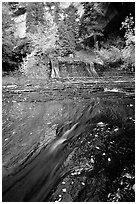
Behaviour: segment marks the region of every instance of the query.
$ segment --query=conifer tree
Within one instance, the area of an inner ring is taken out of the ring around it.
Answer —
[[[93,37],[94,41],[94,45],[95,45],[97,40],[97,36],[102,36],[103,34],[103,27],[104,21],[102,20],[104,16],[105,9],[104,8],[106,4],[105,2],[83,2],[82,4],[84,9],[84,13],[81,19],[80,26],[80,36],[83,40],[84,39],[88,38]],[[100,21],[101,23],[98,22]]]
[[[58,32],[59,39],[57,43],[57,48],[61,56],[65,56],[69,54],[74,53],[74,52],[76,48],[78,37],[78,18],[77,9],[73,6],[75,5],[71,4],[70,5],[68,8],[64,9],[64,16],[63,20],[59,23]]]

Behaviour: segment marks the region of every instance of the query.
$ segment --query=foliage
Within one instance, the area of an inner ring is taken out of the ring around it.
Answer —
[[[49,74],[48,60],[49,56],[50,55],[54,54],[55,50],[55,46],[57,35],[56,37],[57,28],[54,22],[53,23],[53,18],[51,14],[49,12],[45,12],[47,13],[43,16],[44,22],[44,24],[41,23],[34,20],[34,23],[38,22],[35,26],[35,31],[27,33],[27,37],[31,43],[31,50],[32,50],[31,54],[28,54],[26,58],[24,60],[20,68],[21,72],[25,73],[26,75],[38,77],[43,77],[47,78]]]
[[[74,53],[74,51],[75,51],[78,39],[78,17],[77,10],[73,4],[69,4],[71,5],[66,9],[64,11],[64,18],[59,24],[58,30],[59,40],[57,42],[57,49],[59,53],[60,56],[65,56],[69,54]]]
[[[125,29],[125,37],[124,35],[126,45],[122,51],[122,57],[125,63],[124,62],[124,66],[129,67],[132,69],[134,69],[135,65],[135,25],[133,17],[132,17],[130,13],[129,17],[128,15],[123,23],[122,21],[122,25],[121,29]]]
[[[45,5],[46,3],[47,10],[49,10],[53,17],[54,22],[58,25],[62,18],[63,12],[63,10],[60,5],[60,2],[46,2]]]
[[[100,24],[98,21],[98,19],[103,18],[104,14],[104,7],[105,3],[97,2],[83,2],[82,4],[84,9],[84,13],[81,19],[80,26],[80,35],[82,39],[88,38],[91,37],[95,37],[96,39],[96,36],[103,36],[103,22]],[[97,40],[95,39],[94,39],[95,41]]]
[[[124,38],[120,36],[115,33],[110,34],[107,38],[105,38],[101,41],[100,42],[100,47],[103,47],[105,49],[109,49],[111,45],[112,46],[113,46],[121,50],[122,49],[124,48],[125,44]]]
[[[35,28],[39,23],[42,24],[44,23],[44,3],[42,2],[36,3],[38,2],[29,2],[27,5],[27,16],[26,20],[27,24],[27,32],[35,33],[37,30],[37,28]]]
[[[14,22],[12,16],[12,12],[8,3],[9,2],[3,2],[2,5],[2,58],[3,70],[9,71],[8,70],[9,68],[12,69],[16,66],[16,62],[13,59],[13,49],[17,42],[17,41],[14,36],[15,29],[14,24]]]
[[[41,67],[46,67],[44,57],[47,61],[48,57],[55,56],[66,56],[70,54],[75,54],[76,49],[78,44],[83,41],[87,43],[87,45],[91,44],[91,39],[94,39],[94,45],[97,45],[98,37],[103,35],[104,23],[105,16],[108,8],[109,3],[101,2],[84,2],[80,3],[83,7],[84,12],[82,17],[78,16],[78,10],[75,3],[70,3],[67,8],[62,8],[60,2],[3,2],[2,9],[2,44],[3,64],[9,65],[14,68],[18,62],[19,63],[25,55],[29,55],[23,60],[24,64],[21,65],[21,70],[27,73],[25,70],[34,65]],[[126,17],[125,22],[122,23],[121,29],[125,29],[125,41],[123,44],[123,40],[113,37],[112,37],[103,45],[101,45],[101,49],[96,51],[98,59],[99,59],[107,64],[112,63],[123,61],[125,66],[129,66],[134,67],[135,63],[135,37],[134,20],[131,15]],[[26,39],[24,39],[24,47],[21,46],[23,42],[15,37],[15,24],[13,16],[21,9],[19,8],[24,8],[27,13],[26,22],[27,28],[26,32],[27,34]],[[25,44],[25,41],[29,41],[29,50],[27,44]],[[31,56],[33,60],[30,60],[30,56]],[[123,46],[125,42],[125,47]],[[96,48],[98,49],[98,45]]]
[[[116,62],[117,64],[118,62],[121,67],[121,68],[129,71],[134,71],[135,63],[135,35],[134,20],[132,16],[130,15],[131,16],[127,16],[125,20],[122,24],[122,25],[121,29],[125,29],[125,33],[124,40],[122,38],[118,37],[116,39],[115,35],[110,35],[112,36],[108,38],[107,41],[102,43],[101,46],[102,46],[100,50],[95,50],[95,51],[97,55],[97,61],[103,60],[102,61],[103,63],[108,65],[114,64],[117,66]]]
[[[67,24],[66,26],[63,20],[59,25],[58,30],[59,39],[56,44],[57,45],[57,49],[59,54],[59,56],[65,56],[72,52],[74,49],[73,45],[74,44],[70,45],[71,43],[71,39],[68,33],[67,26]]]
[[[117,64],[117,63],[121,62],[122,54],[120,49],[115,46],[111,46],[111,47],[107,49],[108,48],[101,48],[100,50],[96,50],[96,55],[97,55],[96,59],[97,57],[97,62],[99,62],[99,65],[101,60],[102,64],[107,65],[113,64]]]
[[[124,22],[122,22],[122,26],[121,29],[123,29],[124,27],[125,31],[125,36],[124,36],[126,41],[126,45],[135,44],[135,30],[134,19],[131,15],[130,13],[130,15],[126,17]]]

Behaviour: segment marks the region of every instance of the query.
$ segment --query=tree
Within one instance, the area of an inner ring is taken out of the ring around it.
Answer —
[[[51,55],[54,55],[55,49],[55,45],[57,37],[56,32],[57,34],[57,28],[52,15],[49,9],[46,9],[46,5],[43,3],[38,2],[36,3],[28,3],[27,13],[27,37],[29,39],[31,47],[31,53],[26,56],[28,57],[25,58],[20,70],[24,73],[28,75],[35,76],[41,76],[45,78],[48,77],[49,71],[48,62]],[[31,15],[28,12],[29,12],[32,11]]]
[[[94,45],[96,45],[97,41],[97,37],[103,35],[103,21],[101,20],[104,16],[105,14],[105,10],[104,8],[106,3],[90,2],[86,2],[82,3],[84,9],[84,13],[82,17],[81,16],[80,29],[80,36],[82,40],[86,39],[87,38],[93,37],[94,41]],[[100,24],[99,22],[100,20]]]
[[[70,6],[68,8],[64,9],[64,16],[63,20],[59,23],[58,30],[59,41],[57,43],[57,48],[61,56],[63,56],[73,53],[73,55],[76,48],[78,39],[78,23],[79,17],[77,13],[77,8],[72,4],[70,4]]]
[[[60,5],[60,2],[45,2],[47,8],[52,15],[53,17],[54,22],[58,25],[62,18],[61,15],[62,17],[63,11],[63,10]]]
[[[131,68],[132,71],[134,71],[135,65],[135,24],[133,16],[132,17],[130,13],[129,16],[126,17],[124,22],[122,22],[122,26],[121,29],[125,29],[125,36],[124,34],[125,41],[125,45],[126,45],[122,51],[123,59],[125,63],[124,62],[125,67]]]
[[[16,40],[14,36],[15,28],[14,20],[12,15],[13,15],[12,11],[8,2],[3,2],[2,5],[2,60],[3,70],[7,71],[11,69],[11,70],[15,68],[16,67],[16,63],[13,59],[13,49],[16,44]]]
[[[56,48],[58,52],[59,56],[65,56],[72,52],[73,51],[72,48],[71,41],[70,37],[68,33],[67,26],[64,22],[65,21],[61,21],[58,28],[58,34],[59,38],[57,42],[56,43]]]
[[[26,17],[27,25],[27,32],[35,33],[37,29],[36,27],[40,24],[41,24],[41,25],[45,23],[44,16],[44,12],[45,12],[44,8],[45,8],[44,2],[30,2],[28,3],[27,4],[27,19]]]

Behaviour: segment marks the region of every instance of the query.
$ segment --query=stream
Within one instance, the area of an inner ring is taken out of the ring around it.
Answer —
[[[40,84],[33,85],[30,83],[20,86],[16,84],[11,84],[3,86],[2,93],[2,188],[2,197],[3,201],[12,202],[87,202],[114,202],[118,201],[127,202],[135,202],[135,92],[135,85],[133,77],[132,79],[118,80],[113,81],[102,80],[94,81],[90,79],[74,81],[67,80],[61,81],[62,80],[53,81],[46,85]]]

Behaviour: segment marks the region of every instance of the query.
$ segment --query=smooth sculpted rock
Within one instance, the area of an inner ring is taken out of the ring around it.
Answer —
[[[20,168],[20,170],[13,174],[8,176],[3,177],[2,185],[3,201],[13,202],[36,201],[34,202],[41,201],[47,201],[53,187],[57,185],[61,177],[62,177],[69,172],[65,172],[62,165],[70,153],[70,150],[66,148],[68,141],[72,140],[80,135],[84,131],[84,127],[88,121],[95,117],[99,112],[99,100],[93,100],[89,106],[85,108],[81,115],[78,115],[76,119],[72,123],[69,128],[62,132],[59,131],[62,136],[58,137],[53,141],[42,151],[36,157],[34,156],[24,164]]]

